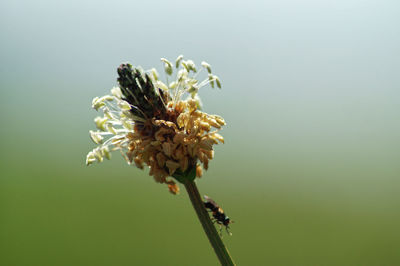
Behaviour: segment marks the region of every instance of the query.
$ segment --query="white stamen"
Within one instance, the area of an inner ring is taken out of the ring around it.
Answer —
[[[121,99],[122,97],[122,93],[120,88],[118,87],[113,87],[111,90],[112,96],[113,94],[116,98]]]
[[[96,127],[101,130],[103,131],[107,130],[105,128],[105,123],[106,123],[108,119],[107,118],[97,117],[94,120],[95,124],[96,122]]]
[[[161,58],[161,61],[164,62],[164,68],[165,72],[169,75],[171,75],[173,71],[171,62],[170,62],[166,59],[165,58]]]
[[[95,142],[97,144],[101,144],[103,140],[103,136],[102,138],[101,134],[98,134],[101,132],[96,132],[91,130],[89,131],[90,135],[90,136],[94,143]]]
[[[99,108],[105,105],[104,103],[104,99],[103,98],[95,97],[94,99],[93,97],[92,104],[92,108],[96,110],[97,112]]]
[[[211,74],[211,68],[210,64],[206,63],[208,62],[202,61],[201,64],[204,68],[206,68],[209,74]]]
[[[183,58],[183,55],[179,55],[176,60],[175,63],[176,68],[179,68],[180,63]]]
[[[88,153],[86,159],[86,165],[89,165],[95,162],[96,160],[96,158],[93,152],[94,151],[92,151]]]
[[[128,102],[124,101],[119,101],[118,104],[118,108],[119,106],[121,110],[125,111],[129,111],[131,108],[131,106]]]
[[[111,124],[107,124],[106,127],[107,131],[115,135],[117,135],[117,132],[116,131]]]
[[[151,71],[154,81],[158,81],[159,78],[157,77],[159,76],[157,70],[154,68],[152,68]]]

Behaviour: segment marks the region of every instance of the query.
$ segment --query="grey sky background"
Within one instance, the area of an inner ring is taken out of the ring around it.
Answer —
[[[217,148],[216,173],[225,172],[240,184],[281,183],[290,188],[295,180],[306,187],[313,181],[313,188],[335,184],[341,189],[342,180],[370,180],[368,187],[373,190],[380,186],[392,187],[399,173],[398,160],[399,156],[400,52],[400,4],[396,1],[291,1],[2,1],[0,21],[1,47],[0,53],[1,119],[8,125],[2,131],[4,146],[16,145],[21,138],[27,140],[36,148],[41,147],[45,156],[57,153],[53,147],[64,149],[61,158],[82,158],[91,147],[87,137],[95,112],[89,109],[93,96],[106,94],[116,83],[116,68],[121,62],[129,61],[147,68],[155,67],[161,72],[160,56],[173,60],[181,53],[198,64],[203,60],[208,61],[223,83],[223,90],[204,88],[201,94],[207,112],[221,114],[229,124],[223,132],[228,144]],[[247,174],[254,183],[241,178]]]

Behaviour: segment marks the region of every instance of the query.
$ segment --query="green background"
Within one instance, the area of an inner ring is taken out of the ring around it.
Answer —
[[[233,237],[224,234],[224,239],[238,265],[400,265],[400,141],[400,74],[400,4],[396,1],[288,1],[93,1],[5,1],[0,2],[0,111],[1,115],[0,192],[0,265],[13,266],[94,265],[218,265],[184,190],[179,196],[170,195],[165,186],[157,184],[145,172],[127,165],[117,152],[111,161],[86,167],[85,156],[94,147],[87,132],[95,127],[92,119],[97,115],[90,107],[92,97],[105,95],[116,83],[116,66],[125,61],[148,68],[155,67],[161,72],[160,56],[174,60],[180,53],[198,63],[207,60],[224,83],[222,90],[205,87],[200,91],[205,111],[223,116],[228,124],[222,131],[227,143],[216,148],[216,157],[198,184],[200,191],[216,200],[235,222],[232,226]]]

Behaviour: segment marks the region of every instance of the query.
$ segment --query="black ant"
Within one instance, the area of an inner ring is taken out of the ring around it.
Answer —
[[[210,213],[211,211],[214,219],[213,222],[219,224],[220,226],[220,234],[222,234],[222,226],[220,225],[224,225],[226,230],[229,235],[233,235],[232,234],[229,230],[229,224],[234,222],[227,216],[226,216],[222,208],[214,201],[210,198],[208,196],[204,195],[204,205],[207,210],[208,208]]]

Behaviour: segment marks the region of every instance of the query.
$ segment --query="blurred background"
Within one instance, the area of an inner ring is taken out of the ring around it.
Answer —
[[[337,1],[295,0],[249,1],[52,1],[48,0],[20,1],[3,0],[0,4],[0,110],[1,114],[0,193],[0,265],[11,266],[96,265],[219,265],[183,188],[179,196],[170,195],[165,185],[156,184],[147,172],[128,166],[117,152],[111,161],[85,167],[85,155],[95,146],[89,138],[88,130],[96,128],[92,120],[97,114],[91,107],[91,98],[107,94],[116,83],[116,68],[122,62],[129,61],[146,69],[156,67],[162,74],[161,56],[173,60],[181,53],[198,64],[203,60],[209,62],[224,84],[221,90],[205,87],[200,91],[205,111],[223,116],[228,124],[222,132],[227,143],[218,147],[210,168],[198,182],[200,192],[214,198],[235,222],[231,227],[232,237],[224,233],[224,240],[238,265],[400,265],[400,163],[400,89],[400,4],[396,1],[341,0]]]

